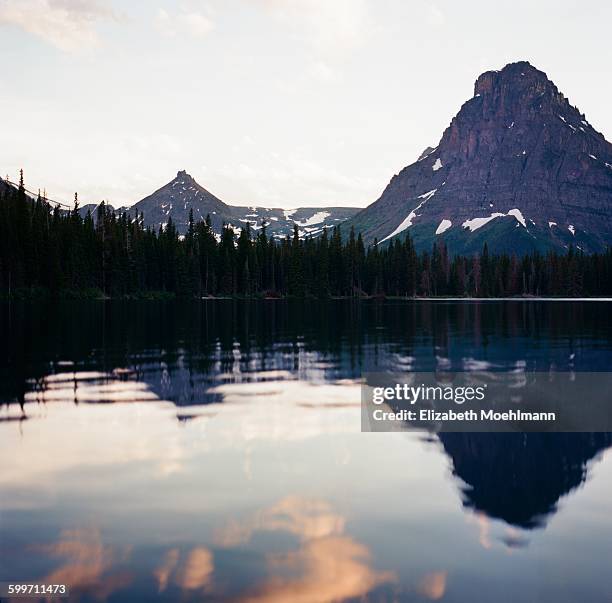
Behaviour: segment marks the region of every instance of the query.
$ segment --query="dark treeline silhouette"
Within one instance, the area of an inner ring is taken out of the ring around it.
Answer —
[[[383,247],[375,244],[366,249],[361,237],[352,231],[343,237],[339,226],[317,238],[299,239],[297,225],[292,236],[279,241],[267,236],[265,224],[254,232],[247,226],[237,236],[231,226],[224,227],[220,238],[214,234],[209,219],[195,223],[191,214],[187,233],[180,237],[171,219],[157,231],[144,227],[143,216],[117,215],[102,202],[95,216],[80,217],[77,196],[72,212],[53,208],[40,196],[34,201],[26,195],[22,176],[19,188],[6,187],[0,194],[0,291],[5,295],[31,295],[38,291],[62,294],[126,297],[161,293],[182,297],[213,295],[322,297],[337,296],[452,296],[497,297],[521,295],[564,296],[609,296],[612,292],[612,251],[588,256],[570,248],[566,254],[490,255],[485,244],[481,254],[469,257],[450,255],[443,244],[434,244],[431,252],[417,253],[409,236]]]

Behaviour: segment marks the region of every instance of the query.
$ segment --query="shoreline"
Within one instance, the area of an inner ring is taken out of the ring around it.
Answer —
[[[64,292],[54,295],[38,291],[29,295],[25,292],[11,296],[0,296],[0,303],[43,301],[135,301],[143,302],[183,301],[294,301],[323,302],[340,301],[373,302],[509,302],[612,302],[612,297],[572,297],[562,296],[558,297],[544,296],[484,297],[453,297],[435,296],[427,297],[417,296],[413,297],[397,296],[331,296],[323,298],[311,297],[294,297],[290,296],[278,297],[225,295],[227,296],[178,297],[164,292],[150,292],[139,295],[131,295],[115,297],[103,295],[99,292],[95,294],[79,294],[75,292]]]

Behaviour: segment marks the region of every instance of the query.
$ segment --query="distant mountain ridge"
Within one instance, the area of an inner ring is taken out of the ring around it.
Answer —
[[[289,210],[276,208],[253,206],[245,207],[226,204],[199,184],[194,178],[185,171],[179,171],[175,178],[150,195],[130,207],[118,208],[118,212],[126,211],[130,216],[143,213],[145,225],[157,229],[166,225],[170,217],[180,233],[185,233],[188,227],[189,215],[192,209],[195,221],[204,220],[209,214],[214,232],[220,233],[224,223],[238,230],[249,224],[252,230],[258,231],[265,222],[268,235],[278,238],[293,234],[294,223],[298,225],[300,236],[319,235],[325,227],[332,227],[340,224],[356,214],[360,208],[342,207],[305,207]],[[88,205],[81,208],[82,216],[88,211],[95,212],[97,205]]]
[[[238,231],[248,224],[253,231],[259,231],[265,223],[268,235],[278,239],[293,235],[294,223],[298,226],[299,237],[316,236],[322,233],[324,228],[330,228],[340,225],[358,212],[361,208],[343,207],[305,207],[294,209],[287,209],[253,206],[245,207],[226,204],[195,181],[195,179],[184,171],[179,171],[174,179],[150,195],[131,206],[115,207],[106,203],[107,208],[118,214],[126,213],[133,218],[137,215],[144,215],[144,225],[157,230],[161,227],[165,227],[171,217],[179,233],[183,234],[187,231],[190,212],[193,208],[194,221],[203,220],[210,216],[212,228],[219,235],[225,223]],[[96,219],[97,210],[100,204],[87,204],[79,207],[79,213],[84,219],[89,212]],[[0,178],[0,194],[18,187]],[[68,205],[62,205],[62,211],[67,211]],[[35,200],[31,194],[27,194],[28,198]]]
[[[413,163],[394,176],[378,200],[360,212],[345,225],[361,232],[366,243],[387,242],[410,233],[418,249],[430,249],[434,241],[444,241],[452,253],[471,253],[480,251],[486,241],[491,251],[524,253],[532,251],[567,250],[572,245],[587,252],[603,251],[612,241],[612,146],[564,96],[542,71],[523,61],[507,65],[502,70],[483,73],[475,83],[474,96],[464,104],[444,133],[437,147],[428,149]]]

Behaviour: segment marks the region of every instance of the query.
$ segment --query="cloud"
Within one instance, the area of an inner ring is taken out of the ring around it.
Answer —
[[[179,561],[180,553],[178,548],[173,548],[166,553],[163,563],[154,570],[153,574],[158,584],[158,592],[162,592],[165,591],[168,585],[170,576],[174,571]]]
[[[342,57],[362,44],[369,33],[371,24],[368,0],[247,0],[260,6],[306,40],[320,57],[330,59]]]
[[[308,70],[309,75],[313,78],[319,81],[324,82],[329,82],[335,80],[335,74],[333,68],[328,65],[325,61],[316,61],[311,64]]]
[[[247,149],[238,148],[234,149],[236,154],[235,161],[230,161],[214,166],[202,166],[201,178],[207,182],[213,183],[223,198],[237,204],[254,204],[269,207],[288,207],[311,206],[323,204],[356,206],[364,204],[379,194],[380,183],[388,175],[384,172],[376,176],[364,175],[352,176],[305,151],[298,149],[288,153],[262,151],[256,155]],[[326,142],[338,152],[343,152],[344,143],[341,139]],[[243,158],[247,154],[251,157],[246,163]],[[231,195],[223,192],[239,190]]]
[[[376,571],[370,567],[371,554],[368,548],[348,536],[327,537],[306,542],[297,550],[269,557],[269,568],[278,571],[277,575],[267,580],[240,599],[241,603],[282,603],[289,601],[296,603],[323,603],[352,599],[366,600],[368,593],[383,584],[397,581],[395,576],[392,572]]]
[[[244,0],[249,4],[257,6],[273,19],[291,36],[303,44],[309,56],[308,65],[304,74],[309,78],[319,83],[329,83],[338,79],[342,64],[360,47],[369,39],[374,29],[373,18],[369,7],[371,0]]]
[[[250,541],[255,531],[285,531],[294,535],[301,540],[308,540],[342,534],[345,528],[345,518],[334,512],[330,505],[325,501],[292,495],[284,498],[272,506],[257,513],[251,519],[242,522],[230,521],[221,529],[216,532],[215,537],[216,544],[223,547],[235,547],[243,545]]]
[[[428,4],[426,17],[427,21],[430,25],[438,27],[442,26],[446,24],[446,15],[439,7],[434,4]]]
[[[101,42],[94,25],[100,20],[118,20],[118,15],[108,6],[107,2],[100,0],[0,0],[0,25],[16,26],[31,34],[36,36],[64,51],[68,52],[95,47]]]
[[[197,590],[204,589],[209,585],[212,578],[214,567],[213,555],[209,550],[203,547],[195,547],[189,554],[182,567],[180,567],[176,578],[176,582],[179,587],[184,590]]]
[[[164,9],[160,8],[157,12],[155,23],[158,30],[163,34],[169,36],[175,36],[183,33],[187,33],[195,37],[203,37],[210,33],[214,27],[213,21],[207,16],[200,12],[188,10],[183,8],[175,14],[171,14]]]

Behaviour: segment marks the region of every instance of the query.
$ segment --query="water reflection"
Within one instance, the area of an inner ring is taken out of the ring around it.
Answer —
[[[271,603],[289,601],[316,603],[347,600],[364,596],[381,584],[395,581],[394,573],[387,571],[377,571],[371,568],[371,554],[368,548],[345,533],[347,519],[335,512],[326,501],[290,496],[241,523],[232,521],[215,536],[219,546],[233,547],[248,544],[256,532],[285,532],[297,537],[298,547],[286,552],[268,554],[267,559],[268,572],[272,575],[239,599],[244,602]]]
[[[131,583],[133,578],[129,572],[118,570],[114,567],[125,561],[131,552],[128,546],[119,551],[102,543],[100,529],[90,527],[84,529],[64,530],[57,542],[49,544],[35,545],[32,550],[50,557],[62,559],[61,565],[48,574],[40,578],[40,583],[47,584],[62,584],[69,585],[73,595],[89,594],[102,601],[106,600],[112,593],[125,587]]]
[[[67,303],[47,306],[20,304],[0,312],[0,400],[24,402],[26,393],[47,387],[50,374],[92,371],[146,383],[158,397],[183,405],[219,401],[208,392],[213,381],[251,382],[259,372],[284,371],[307,382],[344,378],[360,378],[363,371],[410,369],[424,371],[440,368],[458,370],[485,367],[507,368],[519,363],[528,370],[607,370],[611,362],[612,322],[607,303],[556,303],[530,302],[483,303],[356,303],[243,302],[222,301],[190,304]]]
[[[463,503],[468,507],[492,517],[524,529],[530,529],[544,526],[549,516],[555,512],[560,498],[582,485],[586,478],[589,462],[612,444],[612,434],[604,433],[575,434],[563,433],[499,433],[443,433],[438,435],[445,451],[452,460],[454,474],[462,480]],[[523,541],[509,538],[507,544],[520,546]]]
[[[399,587],[396,572],[375,568],[371,549],[347,533],[347,519],[333,509],[329,503],[321,499],[308,499],[298,496],[289,496],[243,521],[231,520],[215,534],[210,548],[200,545],[189,548],[173,547],[157,555],[161,559],[148,576],[136,574],[134,561],[140,553],[131,546],[112,547],[104,543],[100,529],[91,527],[62,531],[57,542],[31,546],[31,552],[61,562],[56,568],[36,580],[46,583],[71,585],[71,599],[104,601],[115,596],[118,592],[133,593],[137,585],[141,596],[154,592],[165,600],[228,600],[244,603],[279,603],[287,601],[309,603],[361,600],[386,600],[391,591],[396,600],[413,600],[415,596],[434,601],[443,598],[447,589],[448,571],[430,571],[416,577],[413,583]],[[257,534],[264,533],[279,536],[290,534],[296,542],[278,544],[273,552],[259,553],[260,568],[247,588],[235,588],[224,581],[222,565],[226,550],[238,558],[249,553],[248,547]],[[382,585],[392,590],[379,591]],[[142,567],[142,554],[137,564]]]
[[[448,576],[448,572],[444,571],[435,572],[429,573],[423,576],[418,585],[417,592],[428,599],[436,601],[443,598],[446,592],[446,585]]]
[[[0,315],[0,452],[6,460],[1,473],[0,578],[70,582],[74,601],[326,601],[527,600],[536,591],[542,601],[572,601],[555,576],[569,574],[585,602],[599,601],[607,590],[604,565],[611,551],[608,540],[611,463],[594,463],[612,443],[608,434],[446,434],[427,440],[415,434],[360,434],[360,386],[362,372],[410,370],[606,370],[612,359],[612,326],[606,304],[481,303],[331,303],[327,304],[209,302],[200,304],[61,304],[53,306],[15,306]],[[585,566],[570,566],[579,554]],[[528,571],[536,561],[542,573]]]

